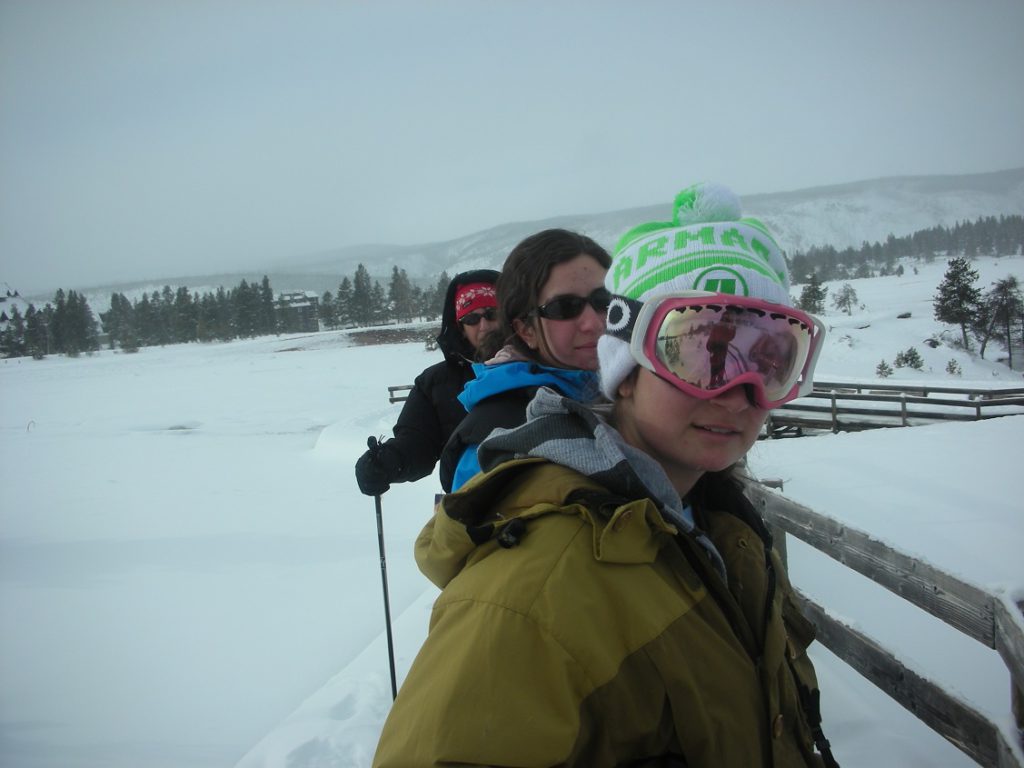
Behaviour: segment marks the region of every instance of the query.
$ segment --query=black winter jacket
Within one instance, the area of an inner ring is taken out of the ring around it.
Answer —
[[[493,270],[475,270],[457,274],[450,283],[443,305],[441,330],[436,340],[446,359],[425,369],[416,379],[394,428],[394,437],[386,442],[382,449],[390,455],[386,464],[392,468],[390,482],[416,481],[431,473],[449,437],[466,415],[466,411],[457,398],[466,382],[473,378],[472,364],[474,351],[463,335],[455,316],[454,301],[456,290],[462,285],[481,282],[495,283],[499,273]]]

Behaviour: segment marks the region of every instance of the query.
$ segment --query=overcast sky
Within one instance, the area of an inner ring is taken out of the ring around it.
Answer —
[[[25,292],[246,268],[358,243],[418,243],[450,239],[502,223],[668,202],[678,189],[694,181],[713,178],[747,195],[896,175],[976,173],[1024,166],[1024,1],[933,0],[732,2],[423,0],[419,2],[295,0],[0,0],[0,282]]]

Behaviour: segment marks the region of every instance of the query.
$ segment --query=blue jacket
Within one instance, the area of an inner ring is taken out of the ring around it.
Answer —
[[[525,407],[540,387],[549,387],[577,401],[588,402],[594,399],[599,392],[597,372],[556,368],[532,362],[515,361],[494,365],[476,364],[472,366],[475,377],[466,383],[458,399],[469,413],[452,435],[442,453],[440,474],[441,484],[446,492],[453,492],[480,470],[476,449],[480,442],[496,427],[511,428],[525,423]]]

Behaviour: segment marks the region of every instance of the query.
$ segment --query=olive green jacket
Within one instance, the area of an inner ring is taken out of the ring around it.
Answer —
[[[820,766],[797,685],[816,690],[813,670],[805,652],[814,628],[800,616],[778,554],[766,549],[765,532],[750,509],[704,511],[706,531],[725,563],[728,584],[706,548],[668,522],[651,498],[627,499],[610,495],[605,486],[571,469],[535,457],[505,461],[443,500],[416,543],[416,557],[422,571],[443,590],[434,607],[428,636],[403,685],[382,732],[374,762],[380,768],[428,766],[688,766],[702,768]]]

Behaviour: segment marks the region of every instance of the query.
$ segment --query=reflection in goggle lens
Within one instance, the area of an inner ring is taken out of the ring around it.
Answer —
[[[668,373],[690,386],[706,391],[720,389],[743,374],[751,372],[759,374],[766,399],[772,401],[785,397],[799,378],[810,349],[812,329],[800,320],[782,313],[749,307],[720,305],[694,305],[670,310],[658,326],[655,349],[658,360]]]

